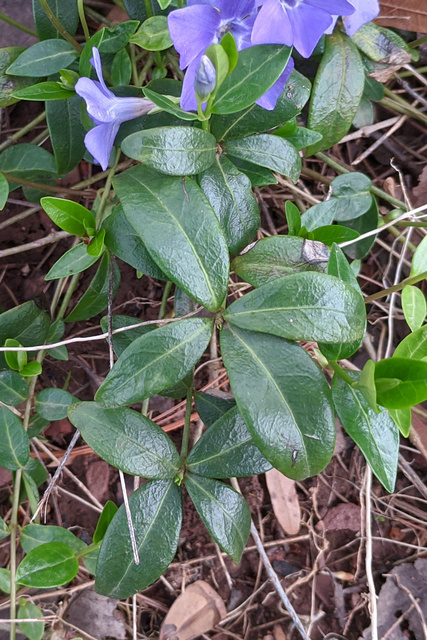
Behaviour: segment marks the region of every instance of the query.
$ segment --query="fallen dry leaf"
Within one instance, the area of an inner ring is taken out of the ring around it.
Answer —
[[[287,640],[287,637],[283,630],[281,626],[276,624],[273,629],[274,640]]]
[[[382,26],[393,27],[416,32],[427,33],[427,2],[424,0],[380,0],[380,16],[375,22]]]
[[[295,482],[285,476],[274,468],[266,473],[266,481],[275,515],[282,529],[289,535],[296,535],[299,531],[301,519],[300,507],[295,485]]]
[[[423,170],[418,179],[418,185],[413,188],[413,194],[415,197],[412,202],[412,205],[415,207],[424,206],[422,205],[427,204],[427,165]]]
[[[111,599],[90,590],[86,590],[75,597],[71,602],[67,608],[64,616],[64,620],[74,625],[81,631],[96,639],[101,640],[107,637],[119,640],[124,640],[126,637],[125,619],[123,614],[117,607],[119,600]]]
[[[215,626],[225,617],[227,612],[223,600],[215,590],[206,582],[200,580],[189,585],[186,589],[175,601],[166,616],[161,627],[159,640],[191,640],[210,630]]]

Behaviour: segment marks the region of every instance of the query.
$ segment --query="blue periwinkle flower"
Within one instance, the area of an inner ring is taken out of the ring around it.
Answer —
[[[96,126],[87,133],[84,140],[86,148],[101,166],[103,170],[107,169],[115,138],[121,123],[146,114],[156,106],[151,101],[145,98],[117,97],[108,89],[103,78],[101,61],[98,49],[93,47],[92,51],[93,55],[92,64],[95,69],[99,82],[83,77],[79,79],[75,86],[76,93],[85,100],[88,113]]]
[[[194,87],[197,96],[203,103],[214,90],[216,85],[216,71],[214,65],[207,55],[202,55],[196,72],[194,86]]]
[[[355,11],[352,15],[343,15],[343,23],[347,33],[349,36],[353,36],[360,27],[377,17],[380,9],[378,0],[349,0],[354,7]],[[334,20],[333,23],[326,33],[331,33],[335,25],[338,16],[333,16]]]

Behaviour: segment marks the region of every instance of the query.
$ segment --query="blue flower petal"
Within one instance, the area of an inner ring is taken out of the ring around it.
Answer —
[[[379,5],[378,0],[358,0],[355,13],[349,16],[343,18],[344,25],[349,36],[353,36],[360,27],[364,24],[372,20],[378,16],[380,8]]]
[[[256,19],[252,33],[252,42],[255,44],[284,44],[291,47],[293,40],[292,27],[287,14],[283,7],[278,0],[266,0],[263,5]]]
[[[86,102],[88,112],[92,119],[97,123],[109,123],[113,118],[109,112],[112,98],[116,97],[110,92],[112,97],[106,96],[101,84],[86,77],[82,77],[77,82],[75,86],[76,93],[82,97]]]
[[[188,111],[197,110],[197,102],[194,84],[197,70],[201,58],[203,54],[201,54],[193,60],[189,65],[186,71],[184,78],[180,104],[182,109]]]
[[[86,134],[84,142],[87,149],[98,163],[99,163],[104,171],[108,168],[109,161],[115,138],[119,129],[120,123],[116,122],[112,122],[107,124],[102,124],[93,128]]]
[[[294,67],[294,62],[291,57],[284,71],[276,82],[260,99],[256,101],[256,104],[268,110],[272,110],[276,107],[277,100],[283,91],[287,81]]]
[[[171,12],[168,17],[168,25],[171,38],[174,45],[181,57],[180,62],[180,68],[184,69],[198,56],[203,53],[206,49],[213,41],[220,23],[220,14],[216,9],[208,5],[193,5],[177,10]]]
[[[104,93],[106,97],[113,97],[114,95],[107,87],[103,77],[101,60],[99,51],[95,46],[92,49],[93,58],[90,60],[95,69],[99,82]]]
[[[308,3],[302,2],[293,10],[287,11],[289,20],[292,26],[293,40],[293,45],[300,54],[306,58],[310,57],[320,38],[333,21],[331,14]]]

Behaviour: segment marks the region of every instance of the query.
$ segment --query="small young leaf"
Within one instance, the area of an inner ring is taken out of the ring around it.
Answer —
[[[427,400],[427,362],[394,356],[376,363],[375,372],[375,381],[377,389],[377,395],[378,403],[390,409],[400,409],[413,406]]]
[[[86,235],[88,229],[92,228],[95,233],[95,220],[93,214],[83,206],[73,201],[60,198],[50,197],[45,197],[41,199],[40,203],[44,210],[53,222],[60,228],[71,234],[78,236],[82,236]]]
[[[29,458],[29,441],[28,436],[22,425],[20,419],[6,407],[0,407],[0,465],[11,471],[16,470],[25,466]]]
[[[411,358],[415,360],[427,359],[427,325],[424,326],[412,333],[402,340],[402,341],[397,347],[392,357],[407,358]]]
[[[295,204],[290,201],[286,201],[285,207],[285,211],[286,219],[288,226],[288,232],[289,236],[298,236],[301,228],[301,216],[300,212],[298,208]]]
[[[239,562],[249,537],[251,517],[248,505],[242,496],[229,486],[211,479],[202,477],[191,473],[186,476],[185,481],[186,488],[200,516],[212,537],[225,552],[232,557],[235,563]]]
[[[417,247],[414,253],[412,261],[411,272],[411,276],[417,275],[427,271],[427,237],[424,237]]]
[[[3,518],[0,517],[0,540],[1,540],[9,536],[10,534],[9,528],[8,527],[3,519]]]
[[[41,101],[60,100],[67,99],[75,95],[74,91],[71,91],[63,87],[57,82],[43,82],[14,91],[12,95],[17,98],[24,100],[37,101]]]
[[[72,404],[78,402],[78,399],[68,392],[62,389],[54,388],[44,388],[37,396],[35,405],[37,413],[47,420],[50,421],[60,420],[67,417],[67,409]]]
[[[45,624],[42,620],[41,622],[20,622],[19,627],[20,631],[30,640],[42,640],[45,628]],[[42,611],[30,601],[20,597],[19,603],[18,616],[18,619],[44,618]]]
[[[19,371],[27,362],[27,355],[25,351],[6,351],[4,355],[6,362],[9,368],[15,371]],[[22,347],[21,343],[14,339],[9,338],[5,341],[4,346],[7,347],[17,348]]]
[[[31,377],[40,375],[42,372],[42,366],[39,362],[35,361],[31,361],[24,365],[19,371],[20,375],[24,377]]]
[[[28,383],[15,371],[6,370],[4,371],[0,371],[0,401],[8,405],[15,406],[21,404],[26,398],[28,394]]]
[[[36,548],[49,543],[60,543],[69,548],[76,554],[87,548],[86,544],[67,529],[59,526],[47,525],[30,524],[23,527],[21,534],[21,545],[24,551],[28,554]]]
[[[102,541],[105,535],[109,525],[117,512],[119,508],[112,501],[108,500],[104,506],[103,510],[99,518],[93,537],[93,543],[96,544]]]
[[[171,47],[172,46],[172,42],[170,38],[166,16],[152,16],[145,20],[136,33],[130,38],[130,42],[137,45],[146,50],[151,51],[162,51]]]
[[[77,574],[79,567],[78,561],[72,549],[64,544],[59,542],[52,542],[37,547],[31,551],[22,561],[17,570],[16,577],[16,582],[25,586],[36,588],[51,588],[61,586],[71,581]]]
[[[424,322],[427,312],[427,303],[423,292],[417,286],[406,285],[402,291],[402,307],[405,319],[412,332],[413,332],[420,328]]]
[[[46,281],[52,280],[76,274],[81,272],[87,269],[91,266],[98,260],[98,256],[92,256],[88,254],[86,245],[81,243],[74,247],[73,247],[61,256],[53,266],[45,277]]]
[[[407,438],[409,435],[412,423],[412,412],[410,407],[402,409],[393,409],[389,410],[390,415],[393,420],[398,427],[403,437]]]
[[[11,574],[9,569],[4,568],[0,568],[0,590],[1,592],[9,594],[10,592]]]
[[[2,173],[0,173],[0,211],[4,209],[6,203],[9,195],[9,184],[8,182]]]
[[[370,190],[372,187],[372,182],[366,175],[356,172],[343,174],[335,178],[331,183],[332,194],[338,201],[334,219],[340,222],[352,220],[359,217],[367,212],[372,205],[372,197]]]
[[[362,395],[369,406],[375,413],[380,413],[377,404],[377,400],[376,398],[377,394],[375,384],[375,364],[372,360],[368,360],[365,364],[360,374],[359,380],[353,384],[353,388],[357,389]]]

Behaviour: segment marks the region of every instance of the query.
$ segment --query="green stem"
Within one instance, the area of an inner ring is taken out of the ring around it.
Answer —
[[[0,20],[1,20],[18,29],[36,38],[38,38],[38,36],[37,32],[14,20],[5,14],[0,12]]]
[[[418,120],[424,124],[427,124],[427,116],[401,97],[392,91],[386,88],[384,88],[385,97],[379,103],[397,112],[408,116],[413,117]]]
[[[366,304],[378,299],[385,297],[391,294],[402,290],[405,286],[409,285],[413,285],[427,278],[427,271],[421,273],[407,278],[403,280],[399,283],[393,286],[366,297],[364,300]]]
[[[158,318],[160,320],[164,318],[168,299],[172,286],[173,283],[171,281],[167,281],[165,287],[163,294]]]
[[[44,121],[46,117],[46,112],[44,111],[41,113],[37,117],[11,136],[0,145],[0,152],[8,147],[31,131],[36,126]]]
[[[98,21],[99,23],[103,23],[105,24],[109,27],[114,27],[114,23],[104,16],[92,8],[87,6],[86,5],[85,10],[86,14]]]
[[[153,15],[152,9],[149,0],[144,0],[144,4],[146,9],[147,17],[152,17]]]
[[[96,216],[96,227],[98,230],[102,220],[102,218],[106,203],[111,189],[112,181],[116,171],[121,152],[120,147],[116,151],[116,156],[114,164],[109,171],[107,177],[104,190],[101,199],[100,204]]]
[[[411,71],[407,70],[408,71],[404,71],[397,74],[401,78],[412,77],[413,75],[413,73]],[[427,66],[417,67],[417,72],[422,75],[423,73],[424,75],[427,71]]]
[[[49,135],[49,129],[47,128],[43,130],[32,140],[31,139],[31,144],[35,145],[36,146],[43,142]]]
[[[76,287],[79,279],[80,273],[73,275],[71,279],[66,293],[64,297],[60,308],[57,315],[56,320],[61,318],[65,315],[69,303]]]
[[[408,46],[410,48],[415,48],[420,45],[426,42],[427,42],[427,35],[424,35],[424,36],[420,38],[409,43]]]
[[[185,420],[182,440],[181,451],[181,465],[184,464],[188,454],[189,444],[190,427],[191,419],[191,413],[193,394],[193,385],[192,383],[187,393],[186,401],[186,405]]]
[[[59,32],[69,44],[71,44],[80,54],[83,48],[66,30],[57,18],[49,6],[47,0],[39,0],[42,7],[46,15],[50,21]]]
[[[86,192],[80,191],[75,190],[64,187],[55,186],[37,182],[31,181],[21,177],[17,177],[7,173],[3,173],[3,174],[9,182],[42,190],[47,191],[54,193],[61,193],[63,194],[87,196],[88,195]]]
[[[396,207],[404,211],[407,211],[407,208],[404,203],[390,195],[384,191],[372,185],[371,189],[371,193],[376,196],[381,198]],[[323,152],[315,153],[315,156],[329,166],[334,169],[341,174],[351,173],[352,171],[335,160]],[[321,176],[322,180],[325,181],[325,177]],[[307,170],[312,174],[312,170]],[[306,170],[304,167],[304,173]],[[321,174],[316,174],[319,176]]]
[[[77,0],[78,11],[80,20],[83,30],[86,41],[90,40],[90,33],[87,24],[84,7],[84,0]]]
[[[329,365],[337,375],[350,385],[352,386],[354,384],[354,380],[339,366],[336,362],[327,360]]]

